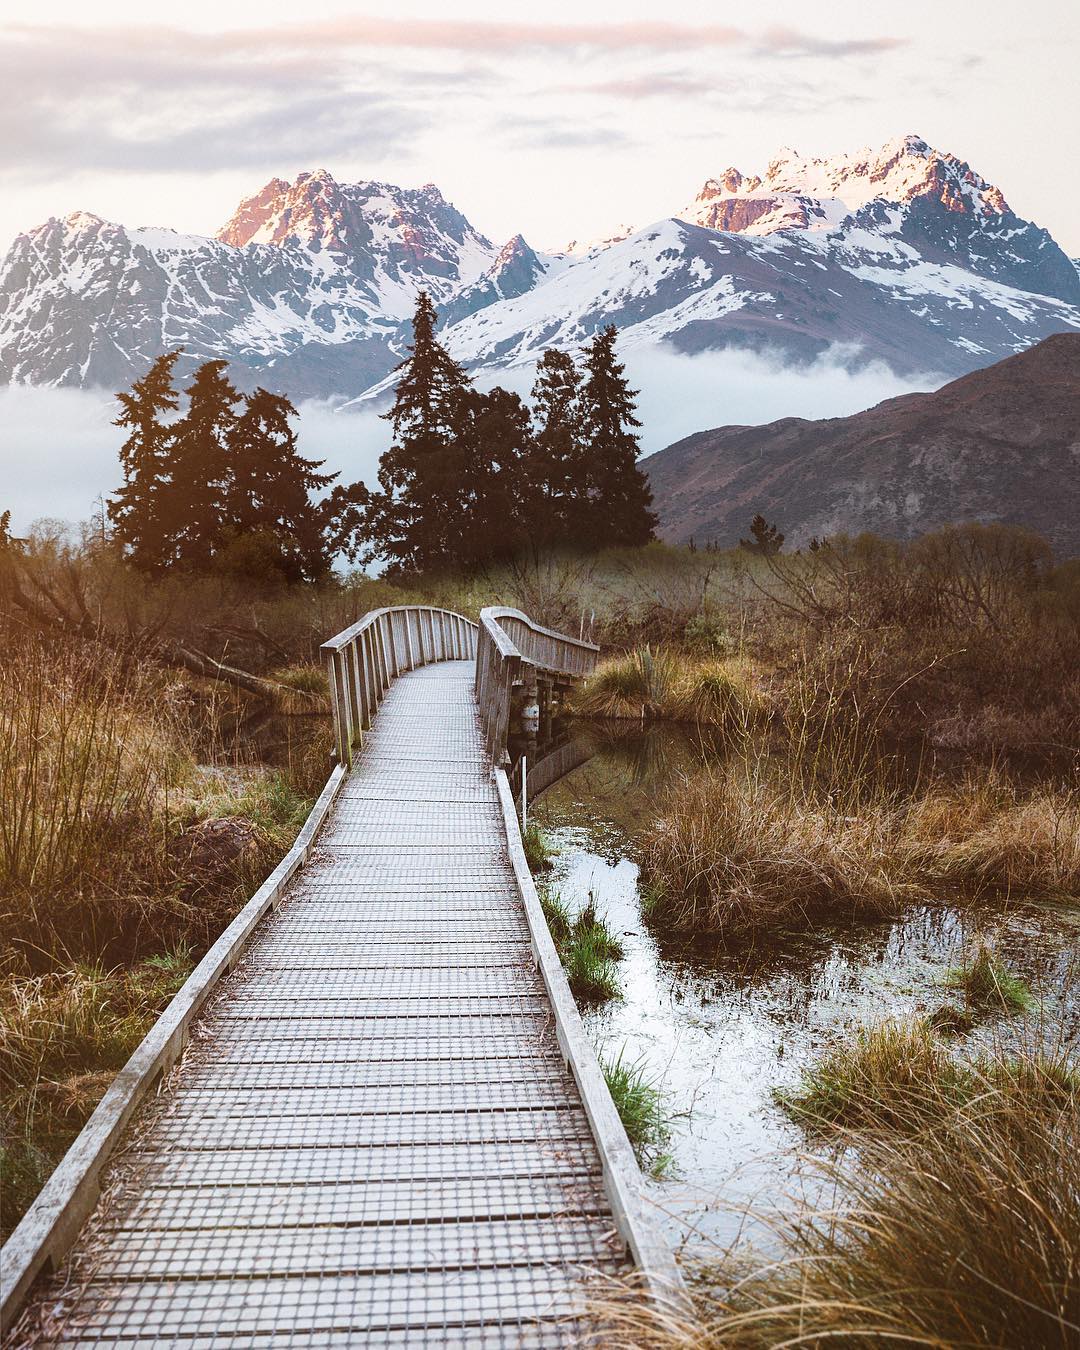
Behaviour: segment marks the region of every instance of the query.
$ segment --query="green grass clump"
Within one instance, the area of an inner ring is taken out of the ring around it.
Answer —
[[[901,1126],[913,1101],[931,1089],[956,1096],[965,1080],[964,1071],[951,1060],[923,1021],[909,1023],[889,1022],[859,1032],[854,1043],[838,1046],[805,1071],[799,1086],[775,1091],[775,1099],[790,1118],[812,1130],[853,1129],[872,1125]]]
[[[604,920],[598,917],[592,897],[575,916],[558,894],[543,893],[541,902],[552,938],[564,968],[571,991],[577,999],[583,1002],[596,1004],[622,996],[615,964],[623,957],[623,947]]]
[[[550,870],[555,851],[545,831],[534,821],[529,821],[521,834],[527,863],[532,874]]]
[[[607,1085],[630,1142],[640,1163],[645,1162],[660,1149],[670,1136],[668,1119],[663,1107],[663,1097],[656,1081],[648,1077],[645,1064],[641,1061],[627,1062],[624,1049],[613,1059],[601,1058],[600,1063]]]
[[[946,986],[962,992],[969,1009],[975,1012],[1023,1012],[1031,1009],[1035,1002],[1032,992],[1024,981],[1010,971],[995,951],[982,943],[970,960],[947,974]]]
[[[805,1072],[798,1087],[777,1090],[773,1097],[790,1118],[813,1132],[858,1131],[916,1134],[927,1125],[927,1112],[964,1111],[986,1099],[1006,1102],[1010,1109],[1035,1111],[1069,1099],[1076,1108],[1079,1077],[1068,1057],[1028,1053],[1018,1057],[996,1052],[971,1062],[959,1062],[935,1037],[929,1019],[905,1023],[891,1021],[860,1031],[854,1042],[836,1047]]]

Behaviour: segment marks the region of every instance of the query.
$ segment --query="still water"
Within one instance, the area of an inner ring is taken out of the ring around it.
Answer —
[[[629,731],[592,728],[593,756],[538,799],[533,813],[558,851],[546,884],[575,906],[592,896],[626,949],[619,969],[624,997],[583,1013],[587,1030],[600,1053],[642,1062],[661,1088],[672,1119],[669,1166],[663,1179],[647,1183],[675,1236],[697,1234],[726,1246],[744,1230],[747,1205],[759,1213],[790,1208],[792,1195],[804,1186],[799,1167],[809,1148],[805,1134],[786,1119],[772,1099],[774,1089],[797,1081],[803,1069],[835,1043],[884,1018],[920,1015],[947,1000],[941,980],[973,941],[992,936],[1012,968],[1029,982],[1040,1001],[1038,1019],[1051,1035],[1080,1036],[1080,1014],[1072,993],[1080,915],[1068,906],[1020,904],[960,908],[947,905],[913,908],[898,919],[778,934],[767,944],[732,952],[715,942],[671,938],[644,920],[639,894],[635,841],[662,793],[711,755],[710,749],[692,736],[669,728]]]

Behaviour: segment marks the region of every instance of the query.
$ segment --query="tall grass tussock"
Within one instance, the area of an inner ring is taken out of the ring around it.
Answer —
[[[958,784],[934,783],[907,795],[857,774],[836,789],[808,783],[789,766],[758,758],[704,770],[680,783],[662,802],[644,837],[642,867],[652,898],[652,916],[677,928],[736,933],[795,925],[816,914],[875,916],[893,912],[903,903],[1010,890],[1047,894],[1080,892],[1080,800],[1067,791],[1044,787],[1028,794],[995,778],[968,779]]]
[[[868,1032],[856,1047],[825,1062],[807,1081],[807,1096],[816,1102],[811,1124],[847,1128],[856,1147],[818,1162],[817,1169],[834,1202],[819,1211],[800,1209],[771,1220],[780,1251],[769,1255],[719,1253],[696,1273],[692,1313],[654,1310],[632,1292],[606,1292],[595,1304],[599,1344],[646,1350],[768,1350],[783,1345],[924,1346],[936,1350],[1017,1347],[1033,1350],[1068,1350],[1080,1343],[1080,1234],[1075,1203],[1080,1192],[1080,1084],[1070,1064],[1029,1054],[1010,1059],[996,1052],[977,1065],[957,1066],[920,1027]]]
[[[572,708],[580,716],[644,721],[663,720],[712,726],[733,734],[747,733],[767,719],[767,703],[755,686],[753,672],[744,658],[707,659],[670,649],[646,647],[602,663],[582,687],[573,693]]]

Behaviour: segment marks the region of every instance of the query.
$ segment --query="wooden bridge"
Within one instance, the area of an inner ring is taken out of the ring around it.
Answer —
[[[679,1298],[678,1271],[642,1200],[634,1158],[571,998],[527,868],[503,759],[516,702],[533,697],[538,681],[578,678],[593,667],[597,648],[541,628],[513,609],[485,609],[478,625],[445,610],[410,607],[376,611],[326,644],[339,761],[294,848],[211,950],[131,1059],[3,1251],[3,1310],[10,1343],[66,1346],[337,1347],[359,1345],[524,1346],[579,1343],[589,1279],[638,1267],[653,1297]]]

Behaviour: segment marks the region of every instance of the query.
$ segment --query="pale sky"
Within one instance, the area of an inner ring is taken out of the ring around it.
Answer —
[[[604,234],[623,222],[643,225],[683,209],[706,178],[731,165],[755,173],[785,144],[813,156],[876,145],[910,131],[959,156],[1000,187],[1015,211],[1048,228],[1067,251],[1080,255],[1080,181],[1074,153],[1080,128],[1080,5],[1068,0],[910,0],[894,5],[863,0],[726,2],[546,0],[545,5],[417,0],[307,0],[303,3],[196,0],[160,8],[141,0],[60,3],[0,3],[0,245],[48,217],[82,208],[129,225],[153,224],[210,234],[266,179],[322,167],[343,181],[373,178],[413,187],[431,181],[496,243],[520,231],[538,249]]]

